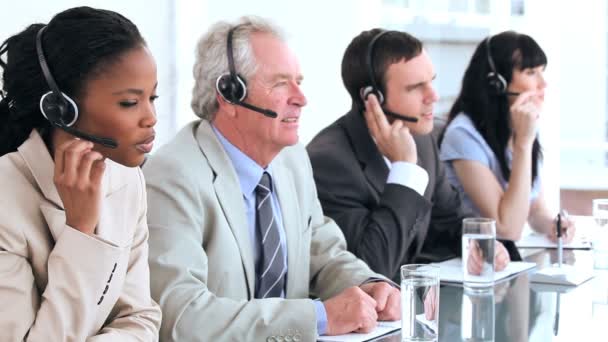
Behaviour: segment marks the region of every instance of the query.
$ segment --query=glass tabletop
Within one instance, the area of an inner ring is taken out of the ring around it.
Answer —
[[[494,335],[494,339],[486,339],[490,341],[543,341],[608,341],[608,270],[594,269],[594,278],[576,287],[569,287],[531,283],[530,276],[534,270],[520,274],[498,283],[487,293],[476,293],[460,285],[442,285],[440,290],[439,341],[480,341],[466,337],[477,334],[489,336]],[[556,262],[557,254],[555,250],[527,249],[522,252],[525,261],[537,263],[537,269],[548,267]],[[583,269],[593,270],[593,252],[585,250],[565,250],[564,255],[564,262]],[[399,331],[375,340],[377,341],[402,341]]]

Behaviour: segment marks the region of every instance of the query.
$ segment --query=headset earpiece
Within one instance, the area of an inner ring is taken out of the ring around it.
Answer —
[[[488,85],[492,91],[493,91],[497,94],[505,94],[507,89],[507,83],[503,76],[498,73],[494,72],[489,72],[487,75],[487,79]]]
[[[70,127],[77,121],[79,112],[76,104],[70,97],[61,92],[62,98],[56,95],[53,91],[49,91],[41,97],[39,107],[40,105],[40,111],[47,120],[58,123],[63,126]]]
[[[219,76],[216,80],[216,91],[223,99],[229,103],[243,107],[262,114],[267,117],[274,118],[278,117],[277,113],[269,109],[261,108],[243,101],[247,98],[247,88],[245,80],[236,72],[232,48],[232,37],[235,31],[239,26],[238,24],[229,30],[227,36],[227,55],[229,72]]]
[[[499,95],[506,94],[508,85],[506,80],[497,70],[491,54],[491,50],[490,41],[493,36],[489,36],[485,42],[486,46],[486,50],[488,63],[490,70],[486,77],[488,86],[495,94]]]
[[[75,102],[68,96],[60,90],[52,75],[49,67],[46,61],[42,45],[42,35],[46,28],[44,25],[38,32],[36,38],[36,50],[40,66],[44,77],[51,91],[44,94],[40,99],[40,111],[50,122],[56,125],[69,127],[73,125],[78,118],[78,108]]]
[[[381,91],[380,91],[376,89],[375,90],[373,86],[366,86],[366,87],[360,89],[360,95],[363,101],[365,102],[370,94],[374,94],[378,100],[378,101],[381,106],[384,102],[384,97]]]
[[[397,32],[384,30],[381,31],[372,38],[367,48],[365,62],[370,85],[360,88],[360,95],[364,103],[370,94],[375,94],[380,106],[384,105],[385,98],[376,80],[376,72],[374,68],[373,58],[374,48],[378,40],[384,35],[391,32]],[[386,108],[383,108],[384,114],[393,118],[414,123],[418,121],[418,118],[397,113],[391,111]]]
[[[238,74],[234,77],[230,74],[223,74],[218,77],[216,81],[216,90],[224,100],[232,104],[235,104],[244,101],[247,95],[247,89],[246,84],[242,78]]]
[[[369,80],[370,84],[360,90],[361,95],[364,102],[371,93],[375,94],[381,106],[384,102],[384,96],[381,91],[376,81],[376,72],[374,68],[373,62],[373,58],[374,48],[377,41],[384,35],[392,31],[383,30],[374,36],[370,42],[367,48],[365,61]]]

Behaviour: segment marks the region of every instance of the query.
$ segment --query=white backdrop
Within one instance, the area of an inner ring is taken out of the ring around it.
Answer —
[[[438,107],[445,112],[458,90],[462,73],[477,40],[488,34],[512,28],[532,35],[547,52],[549,59],[547,74],[549,85],[541,130],[545,153],[544,182],[550,204],[555,208],[559,203],[559,183],[580,186],[591,183],[594,187],[608,186],[608,177],[604,177],[606,170],[598,164],[603,161],[601,151],[591,154],[575,149],[560,162],[560,145],[585,144],[601,144],[606,135],[606,5],[604,1],[581,0],[575,8],[566,3],[547,0],[526,1],[525,17],[511,18],[509,1],[491,0],[491,14],[484,17],[457,17],[438,11],[449,6],[449,0],[426,0],[422,15],[417,11],[387,13],[385,5],[391,1],[373,0],[309,0],[305,1],[261,0],[254,1],[238,0],[213,1],[207,0],[125,0],[87,1],[64,0],[46,1],[23,0],[19,1],[0,0],[3,4],[0,25],[0,41],[33,22],[47,22],[55,12],[77,5],[88,5],[119,11],[136,23],[149,44],[158,64],[160,98],[156,104],[159,117],[157,147],[172,137],[179,128],[195,118],[190,109],[194,49],[197,39],[215,21],[223,19],[233,20],[242,15],[254,14],[270,18],[285,29],[290,37],[290,44],[299,57],[305,77],[303,88],[309,103],[303,112],[300,135],[302,143],[307,143],[316,133],[348,110],[350,101],[340,79],[340,63],[344,49],[353,37],[364,30],[380,26],[410,30],[424,38],[439,75],[435,84],[443,100]]]

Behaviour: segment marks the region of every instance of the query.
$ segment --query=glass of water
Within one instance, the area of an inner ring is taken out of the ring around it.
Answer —
[[[494,341],[495,337],[495,304],[494,287],[484,287],[482,288],[465,286],[463,290],[461,312],[461,340],[468,342],[485,342]]]
[[[608,268],[608,199],[593,199],[593,216],[596,223],[597,227],[593,241],[594,257],[594,264],[595,268],[602,269]]]
[[[495,221],[488,218],[467,218],[463,220],[462,243],[462,263],[464,283],[469,286],[489,286],[493,285],[494,279],[494,262],[495,240]]]
[[[402,341],[438,341],[439,297],[439,266],[435,265],[421,264],[401,265],[401,289],[402,323]]]

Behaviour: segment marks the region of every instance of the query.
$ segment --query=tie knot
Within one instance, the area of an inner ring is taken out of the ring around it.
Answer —
[[[256,192],[261,192],[265,194],[271,192],[271,178],[268,172],[264,172],[257,186],[256,187]]]

